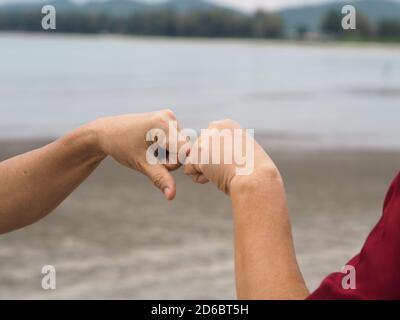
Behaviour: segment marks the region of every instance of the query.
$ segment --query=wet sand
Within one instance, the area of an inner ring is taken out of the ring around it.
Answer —
[[[235,298],[233,264],[232,218],[229,199],[210,185],[203,186],[195,185],[180,172],[176,173],[178,193],[175,202],[167,203],[159,192],[141,175],[119,166],[107,159],[97,171],[74,192],[55,212],[35,225],[0,237],[0,299],[26,298],[83,299],[224,299]],[[298,259],[309,288],[314,289],[325,275],[338,270],[359,250],[369,231],[380,217],[382,204],[387,188],[400,167],[400,151],[332,149],[319,150],[299,148],[282,150],[275,148],[269,151],[280,168],[286,184]],[[0,159],[40,146],[44,141],[0,141]],[[55,265],[57,272],[57,290],[45,291],[41,288],[41,267],[48,264]]]

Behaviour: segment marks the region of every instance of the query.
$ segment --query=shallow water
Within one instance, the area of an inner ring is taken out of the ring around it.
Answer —
[[[315,46],[270,42],[171,39],[98,36],[52,36],[17,34],[0,34],[0,138],[58,135],[82,123],[104,115],[154,110],[169,107],[175,111],[185,127],[202,128],[211,120],[230,117],[238,120],[245,126],[263,132],[278,134],[283,133],[292,140],[306,139],[310,144],[327,145],[338,145],[400,146],[400,127],[397,122],[400,116],[400,47]]]

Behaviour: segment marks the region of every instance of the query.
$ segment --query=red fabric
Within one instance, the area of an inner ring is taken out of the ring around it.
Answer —
[[[329,275],[321,284],[319,288],[308,297],[308,299],[315,300],[348,299],[374,299],[385,300],[400,299],[400,173],[392,184],[389,190],[384,203],[383,214],[380,220],[368,237],[360,253],[349,261],[347,265],[354,266],[356,277],[356,289],[343,289],[342,284],[342,279],[347,274],[339,272]]]

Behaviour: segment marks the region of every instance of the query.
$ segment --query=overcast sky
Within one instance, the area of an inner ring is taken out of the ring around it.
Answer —
[[[219,2],[219,3],[231,5],[242,9],[249,10],[253,10],[257,8],[261,8],[274,9],[283,7],[300,5],[309,4],[315,3],[328,2],[328,0],[214,0],[214,2]]]
[[[226,5],[230,5],[241,9],[248,10],[253,10],[257,8],[261,8],[274,9],[289,6],[306,4],[326,2],[330,0],[209,0],[207,1],[220,3]],[[17,2],[36,2],[41,0],[0,0],[0,4],[6,3]],[[144,2],[160,2],[160,0],[141,0]],[[83,2],[88,0],[74,0],[77,2]],[[44,3],[44,0],[40,1]]]

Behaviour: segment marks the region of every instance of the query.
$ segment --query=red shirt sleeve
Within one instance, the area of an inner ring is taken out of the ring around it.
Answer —
[[[355,282],[355,288],[344,288],[342,284],[343,278],[350,273],[337,272],[330,275],[325,278],[317,290],[310,295],[307,299],[318,300],[345,299],[374,299],[385,300],[400,299],[400,173],[393,182],[389,190],[384,203],[383,214],[380,220],[369,235],[360,253],[349,261],[346,265],[354,267]]]

